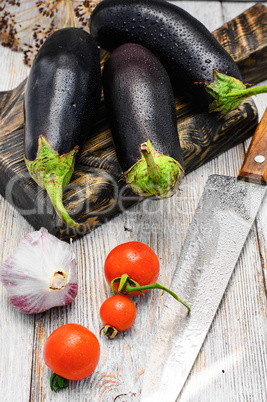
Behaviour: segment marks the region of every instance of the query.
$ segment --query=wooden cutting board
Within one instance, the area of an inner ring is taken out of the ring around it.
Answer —
[[[132,194],[123,177],[115,153],[102,99],[95,125],[93,138],[86,142],[77,161],[75,170],[71,182],[64,190],[64,203],[71,216],[83,225],[83,230],[76,232],[62,224],[56,215],[46,193],[30,178],[23,159],[24,151],[23,141],[24,131],[23,103],[26,80],[13,90],[0,93],[0,192],[28,221],[37,230],[43,226],[59,238],[66,240],[84,235],[142,199]],[[194,109],[192,105],[177,98],[176,103],[178,131],[184,158],[186,174],[190,172],[248,138],[254,133],[258,120],[257,111],[254,102],[250,99],[243,102],[239,109],[222,116],[216,114],[200,113]],[[239,66],[245,82],[255,84],[267,78],[266,68],[267,62],[267,8],[259,3],[217,30],[213,34],[232,56]],[[102,52],[102,64],[108,53]]]

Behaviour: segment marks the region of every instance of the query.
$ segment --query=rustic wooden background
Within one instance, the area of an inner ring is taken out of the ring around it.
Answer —
[[[57,216],[47,195],[30,177],[24,162],[24,127],[23,104],[26,79],[18,87],[10,91],[0,93],[0,192],[28,221],[36,230],[42,226],[60,238],[76,237],[87,233],[141,199],[133,195],[126,184],[116,157],[104,105],[102,100],[96,119],[93,137],[87,140],[77,158],[75,170],[70,183],[64,190],[64,203],[71,216],[80,223],[81,229],[75,232],[64,225]],[[240,108],[224,115],[202,112],[180,98],[176,98],[177,125],[184,161],[186,174],[191,172],[228,149],[244,141],[252,135],[258,120],[257,111],[252,100],[246,100]],[[265,23],[267,19],[267,8],[259,4],[251,8],[215,31],[214,35],[234,58],[240,67],[245,83],[255,84],[267,77],[266,65],[267,61],[267,27]],[[106,52],[102,52],[104,64]]]
[[[191,220],[208,176],[214,173],[237,175],[250,140],[247,140],[197,169],[186,176],[177,194],[170,199],[157,202],[146,200],[131,207],[118,216],[74,242],[78,265],[79,292],[76,300],[66,308],[57,308],[42,314],[34,315],[24,315],[13,309],[8,300],[4,288],[0,285],[0,395],[4,402],[49,401],[127,402],[139,400],[147,355],[165,297],[170,297],[155,291],[134,299],[137,309],[137,318],[133,328],[111,341],[97,334],[101,325],[98,312],[100,305],[110,293],[103,276],[103,263],[108,252],[118,244],[131,240],[139,240],[151,246],[158,256],[161,264],[160,282],[168,287]],[[267,257],[267,199],[265,199],[238,262],[209,333],[192,371],[178,400],[184,402],[266,401],[267,360],[266,351],[267,338],[266,331],[267,301],[266,279]],[[49,386],[50,370],[43,364],[42,351],[45,339],[58,326],[68,322],[75,322],[85,325],[99,337],[101,348],[101,357],[99,365],[91,377],[77,383],[72,382],[69,389],[56,394],[51,392]],[[176,1],[203,22],[213,31],[254,4],[249,2],[191,1]],[[19,241],[34,228],[4,198],[0,196],[0,225],[1,263],[16,249]],[[16,88],[27,76],[29,71],[22,63],[22,56],[1,47],[0,56],[0,90],[5,91]],[[260,117],[267,106],[267,95],[259,95],[254,100]],[[168,390],[166,390],[166,402],[168,401]]]

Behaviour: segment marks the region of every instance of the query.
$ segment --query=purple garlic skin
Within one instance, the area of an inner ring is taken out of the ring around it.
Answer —
[[[38,231],[29,233],[20,243],[15,253],[6,260],[0,268],[0,279],[3,285],[7,289],[7,294],[12,305],[21,312],[30,314],[43,312],[55,307],[67,305],[73,301],[77,294],[78,287],[76,273],[76,258],[74,253],[72,244],[65,243],[49,233],[46,229],[42,228]]]

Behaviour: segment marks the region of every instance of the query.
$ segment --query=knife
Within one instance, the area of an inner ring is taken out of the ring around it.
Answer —
[[[191,308],[191,313],[187,312],[186,308],[170,297],[166,297],[144,375],[141,402],[174,402],[179,395],[197,357],[214,317],[246,239],[266,192],[267,172],[267,108],[251,140],[247,154],[237,178],[218,175],[211,175],[206,184],[186,237],[170,286]]]

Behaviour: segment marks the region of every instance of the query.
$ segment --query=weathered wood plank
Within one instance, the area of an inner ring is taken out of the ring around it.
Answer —
[[[0,345],[0,395],[7,401],[14,401],[16,396],[20,395],[21,401],[27,401],[29,397],[31,389],[31,385],[30,381],[32,368],[32,359],[34,344],[34,338],[33,340],[35,317],[33,316],[25,315],[13,309],[8,300],[5,290],[1,284],[0,291],[0,336],[1,340]],[[10,255],[17,246],[20,240],[31,230],[31,226],[8,204],[1,197],[0,204],[0,223],[1,227],[0,236],[1,254],[0,265]]]
[[[225,24],[223,30],[218,29],[213,33],[216,38],[238,63],[239,68],[245,82],[252,84],[262,81],[266,79],[265,75],[267,60],[267,7],[260,3],[256,4],[250,3],[251,7],[246,11],[242,13],[242,6],[234,5],[236,12],[240,11],[240,15],[233,20]],[[229,20],[230,12],[233,8],[233,4],[226,3],[223,7],[224,16],[227,22]],[[252,65],[255,69],[255,74],[251,74],[251,69]],[[262,26],[261,30],[256,29],[257,26]],[[237,39],[234,42],[230,40],[233,37]],[[250,54],[246,53],[248,48],[250,48]],[[248,26],[252,27],[247,30]]]
[[[242,146],[230,150],[186,176],[179,193],[170,199],[158,202],[147,200],[126,210],[122,214],[76,242],[75,245],[81,253],[80,267],[84,267],[82,287],[83,296],[97,298],[88,304],[95,303],[97,308],[109,293],[101,272],[106,254],[116,245],[129,240],[140,240],[151,246],[159,256],[161,264],[160,282],[166,285],[170,284],[171,274],[175,266],[190,222],[208,176],[213,173],[236,174],[240,168],[244,154]],[[156,291],[145,296],[135,299],[138,314],[136,322],[133,327],[114,342],[100,338],[103,356],[101,366],[94,377],[79,384],[72,384],[73,389],[58,396],[59,400],[80,400],[109,402],[113,400],[127,402],[139,400],[148,347],[161,311],[163,301],[168,295],[161,296]],[[251,379],[251,371],[246,369],[246,376],[242,377],[242,361],[236,350],[240,341],[241,345],[245,335],[241,326],[236,328],[239,322],[236,313],[236,293],[238,286],[234,277],[231,283],[230,296],[228,291],[224,299],[224,304],[219,312],[219,318],[214,323],[206,347],[201,354],[183,394],[180,400],[198,402],[241,400],[244,392],[251,388],[258,397],[262,390],[256,391],[256,382],[251,385],[246,383],[245,378]],[[80,322],[94,325],[92,319],[86,317],[89,309],[81,299],[78,304],[82,307],[77,310]],[[248,305],[244,295],[240,303],[241,315]],[[53,396],[45,383],[42,390],[46,390],[47,400],[52,400]],[[98,284],[98,293],[89,284],[92,277]],[[260,364],[256,375],[252,376],[256,381],[262,368]],[[260,333],[259,322],[256,320],[255,333]],[[47,383],[48,373],[41,381]],[[70,320],[77,317],[73,310]],[[235,375],[237,361],[239,373]],[[244,273],[245,278],[249,267],[249,263]],[[257,345],[263,346],[257,337]],[[240,291],[245,291],[241,284]],[[56,320],[55,327],[60,322]],[[245,317],[242,324],[246,323]],[[230,336],[224,336],[229,332]]]
[[[146,348],[149,344],[159,317],[164,298],[169,296],[155,292],[134,300],[139,311],[137,320],[130,332],[126,332],[112,342],[99,336],[101,346],[101,362],[94,375],[86,380],[71,384],[71,388],[55,395],[49,389],[50,370],[45,367],[42,357],[42,348],[47,335],[64,322],[77,322],[85,325],[97,334],[101,324],[98,317],[98,308],[109,292],[103,277],[103,265],[106,254],[116,245],[129,240],[140,240],[151,246],[159,256],[161,264],[160,282],[168,286],[190,222],[208,176],[213,173],[236,175],[244,157],[243,145],[231,149],[187,175],[178,193],[170,199],[158,202],[147,200],[126,210],[121,214],[92,232],[74,242],[78,263],[79,295],[71,306],[54,310],[35,317],[35,323],[30,317],[14,313],[6,298],[4,288],[0,286],[0,293],[1,325],[0,362],[0,393],[4,401],[46,401],[135,402],[139,400],[146,360]],[[266,281],[267,229],[266,220],[267,205],[265,200],[245,249],[241,256],[210,332],[179,400],[184,402],[264,401],[266,388],[263,381],[266,377],[266,356],[262,354],[266,349]],[[20,239],[34,228],[0,195],[0,215],[1,225],[0,240],[2,261],[14,251]],[[223,15],[217,16],[218,2],[209,2],[211,29],[215,29],[221,24],[213,25]],[[205,2],[189,1],[182,4],[190,3],[191,12],[201,19],[201,9],[206,8]],[[255,99],[260,116],[266,106],[266,97],[260,96]],[[236,16],[246,8],[246,4],[240,3],[243,8],[230,7],[229,19]],[[20,83],[26,76],[20,76],[17,82],[14,75],[12,88]],[[4,57],[6,69],[9,63],[8,56]],[[32,363],[32,379],[29,371]],[[15,74],[21,74],[18,67]],[[7,365],[7,360],[15,363]],[[6,85],[0,80],[2,88]],[[216,11],[212,6],[216,3]],[[19,60],[15,65],[20,66]]]

